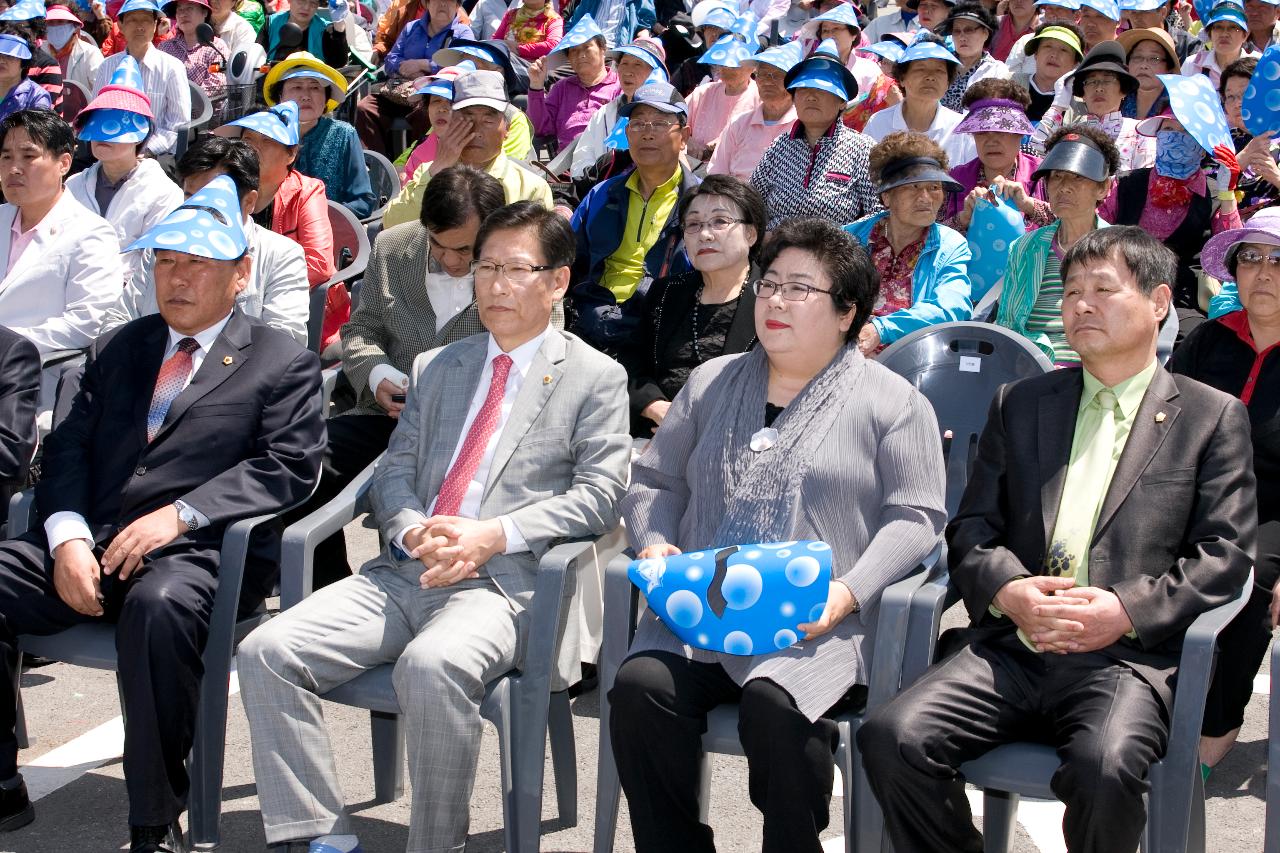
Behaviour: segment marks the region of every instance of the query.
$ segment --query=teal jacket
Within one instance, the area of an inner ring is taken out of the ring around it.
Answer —
[[[1243,309],[1243,305],[1239,299],[1238,286],[1234,281],[1222,281],[1219,293],[1210,298],[1208,316],[1211,320]]]
[[[945,322],[970,320],[972,316],[971,285],[967,269],[972,253],[965,237],[949,227],[934,222],[928,230],[924,248],[916,264],[912,278],[912,307],[870,319],[883,344],[889,344],[913,331]],[[845,226],[845,230],[864,246],[868,245],[872,227],[889,214],[883,210]]]

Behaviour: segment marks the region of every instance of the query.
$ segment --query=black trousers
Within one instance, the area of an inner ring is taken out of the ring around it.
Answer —
[[[1149,765],[1164,752],[1169,721],[1159,695],[1131,669],[1100,654],[1040,655],[1027,650],[1013,633],[967,645],[936,666],[894,700],[872,713],[856,735],[873,791],[884,812],[887,830],[898,853],[982,852],[983,847],[956,767],[1002,743],[1026,739],[1054,744],[1063,763],[1050,783],[1055,794],[1065,803],[1064,834],[1071,853],[1099,853],[1137,849],[1146,821],[1144,801]]]
[[[319,486],[310,500],[300,508],[285,516],[285,526],[303,518],[332,499],[385,450],[397,421],[389,416],[369,415],[341,415],[327,420],[328,438]],[[314,566],[314,588],[319,589],[351,575],[344,534],[340,531],[321,542],[316,548]]]
[[[203,666],[202,659],[217,582],[218,555],[215,550],[163,549],[139,573],[120,583],[111,575],[103,581],[105,619],[115,623],[125,726],[124,767],[131,825],[159,826],[172,822],[184,811],[190,784],[184,763],[192,746]],[[19,634],[48,635],[82,622],[97,621],[74,611],[59,598],[53,584],[53,564],[42,532],[36,531],[0,544],[0,652],[5,668],[0,681],[0,778],[10,778],[17,772],[16,709],[15,683],[17,662],[16,639]]]
[[[718,664],[696,662],[665,652],[643,652],[625,661],[609,694],[611,738],[622,787],[627,797],[637,853],[701,853],[715,850],[712,829],[700,822],[698,798],[702,756],[701,737],[706,729],[706,714],[717,705],[736,701],[740,703],[739,734],[749,763],[749,799],[764,815],[764,853],[805,853],[821,851],[819,834],[828,824],[838,730],[834,721],[824,718],[812,723],[798,711],[789,693],[769,680],[754,680],[740,688]]]
[[[1219,634],[1216,667],[1207,700],[1202,732],[1205,736],[1219,737],[1241,727],[1244,720],[1244,711],[1253,694],[1253,678],[1257,675],[1272,638],[1269,610],[1273,588],[1280,576],[1280,520],[1269,520],[1259,524],[1254,586],[1249,600],[1243,609]]]

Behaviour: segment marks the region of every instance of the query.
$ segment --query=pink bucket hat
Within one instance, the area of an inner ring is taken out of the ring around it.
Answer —
[[[1003,99],[985,99],[972,104],[967,115],[955,128],[954,132],[971,134],[984,132],[1005,133],[1021,136],[1030,135],[1034,129],[1027,117],[1024,108],[1015,101]]]
[[[1228,268],[1228,261],[1243,243],[1256,243],[1280,247],[1280,209],[1266,208],[1255,214],[1240,228],[1226,230],[1212,237],[1204,246],[1201,253],[1201,266],[1207,274],[1221,281],[1231,281],[1235,278]]]

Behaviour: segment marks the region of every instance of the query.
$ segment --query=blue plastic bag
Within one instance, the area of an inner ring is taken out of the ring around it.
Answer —
[[[995,204],[981,198],[975,206],[967,236],[972,256],[968,268],[971,285],[971,301],[976,306],[982,298],[1004,275],[1011,244],[1025,232],[1025,220],[1020,210],[993,190],[996,198]]]

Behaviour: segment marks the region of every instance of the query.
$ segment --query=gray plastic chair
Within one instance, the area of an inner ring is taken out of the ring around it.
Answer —
[[[599,667],[599,694],[600,720],[594,853],[611,853],[614,846],[621,788],[611,743],[609,724],[610,705],[608,696],[634,637],[640,605],[640,591],[628,580],[627,567],[633,556],[626,552],[614,558],[606,568],[604,583],[604,630]],[[901,652],[906,640],[911,598],[941,554],[939,549],[929,556],[914,573],[884,589],[880,605],[865,709],[870,710],[886,702],[900,690]],[[840,739],[835,757],[843,781],[845,844],[846,853],[864,849],[855,842],[855,832],[861,805],[872,797],[854,739],[866,710],[836,716]],[[738,705],[731,703],[719,706],[708,715],[707,730],[702,739],[704,753],[700,784],[699,806],[703,823],[707,820],[710,798],[710,754],[744,755],[737,731]]]
[[[372,189],[377,200],[377,207],[367,216],[360,220],[364,224],[380,222],[391,200],[397,196],[401,189],[400,175],[396,167],[390,160],[380,153],[365,149],[363,154]]]
[[[1280,691],[1273,688],[1269,704],[1269,731],[1266,794],[1266,811],[1264,853],[1280,853]],[[1277,685],[1280,674],[1280,642],[1272,645],[1271,656],[1270,675],[1271,685]]]
[[[189,82],[189,89],[191,101],[191,119],[175,127],[176,137],[174,156],[175,161],[180,160],[188,147],[202,129],[210,123],[213,117],[213,107],[211,99],[200,86]]]
[[[265,611],[237,621],[245,563],[254,529],[279,517],[278,513],[242,519],[229,526],[224,534],[219,569],[219,581],[210,622],[209,636],[202,656],[204,668],[197,714],[195,737],[188,763],[191,784],[188,799],[189,838],[196,849],[211,850],[219,846],[230,665],[236,644],[268,617]],[[79,666],[115,671],[117,667],[116,633],[113,623],[84,623],[50,636],[20,635],[17,673],[21,672],[21,655],[28,654]],[[9,536],[18,536],[30,529],[35,512],[33,491],[15,496],[11,504]],[[20,676],[15,686],[19,696],[17,725],[20,745],[29,743],[20,700]]]
[[[1160,328],[1157,343],[1157,359],[1160,366],[1165,366],[1171,357],[1179,332],[1179,322],[1176,311],[1171,305],[1167,314]]]
[[[571,709],[567,691],[552,692],[552,671],[559,639],[570,610],[564,607],[567,581],[581,560],[588,560],[597,539],[560,544],[548,551],[540,561],[534,595],[528,609],[532,616],[527,647],[519,667],[487,685],[480,714],[496,726],[499,738],[506,850],[512,853],[539,851],[546,745],[549,730],[559,818],[565,828],[577,825],[577,772]],[[322,695],[323,699],[369,710],[374,768],[375,803],[393,802],[404,793],[405,732],[392,679],[393,666],[383,664]],[[313,553],[316,545],[371,509],[367,495],[376,460],[330,502],[285,530],[283,538],[281,573],[281,610],[298,603],[313,591]]]
[[[320,352],[324,315],[328,291],[331,287],[342,284],[349,286],[363,275],[367,266],[371,250],[367,230],[348,208],[330,199],[328,206],[328,216],[333,234],[333,243],[335,271],[329,280],[318,285],[309,291],[309,310],[307,327],[308,348],[315,352]]]
[[[1046,356],[1026,338],[1000,326],[969,322],[956,322],[930,326],[907,335],[886,348],[878,358],[879,363],[911,382],[931,403],[943,434],[943,448],[947,471],[946,505],[949,517],[955,514],[968,479],[979,436],[986,422],[990,402],[1002,384],[1050,372],[1054,368]]]
[[[1148,820],[1141,846],[1145,853],[1203,853],[1206,848],[1205,800],[1198,749],[1206,699],[1216,656],[1216,636],[1246,605],[1254,581],[1252,572],[1236,598],[1199,616],[1186,631],[1180,661],[1168,744],[1165,755],[1150,768],[1151,789],[1147,798]],[[984,790],[984,850],[990,853],[1008,853],[1012,848],[1020,796],[1056,799],[1048,783],[1060,764],[1054,747],[1036,743],[1020,742],[1001,746],[961,766],[960,773],[970,783]],[[933,661],[943,611],[959,597],[944,570],[936,569],[932,578],[913,596],[911,624],[913,637],[904,660],[903,687],[913,683]],[[921,631],[920,626],[931,626],[933,630]]]

